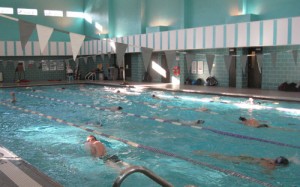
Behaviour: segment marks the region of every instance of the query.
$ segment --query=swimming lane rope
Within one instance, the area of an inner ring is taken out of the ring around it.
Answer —
[[[159,149],[153,147],[147,146],[130,141],[120,138],[107,134],[103,133],[99,131],[87,128],[85,126],[81,126],[64,120],[35,111],[12,105],[4,102],[0,102],[1,105],[23,112],[32,114],[36,115],[55,121],[59,123],[64,124],[82,129],[88,132],[90,132],[112,139],[122,142],[130,146],[147,150],[151,152],[157,153],[160,154],[179,159],[189,162],[196,165],[204,166],[213,170],[229,175],[236,177],[255,183],[268,187],[273,187],[273,185],[269,183],[247,176],[241,173],[221,168],[211,165],[207,163],[195,160],[185,157],[169,152]]]
[[[89,108],[93,108],[97,110],[108,111],[114,112],[116,113],[139,118],[143,119],[147,119],[163,123],[166,123],[181,126],[187,126],[192,128],[205,130],[217,134],[225,136],[228,136],[236,138],[254,141],[257,141],[271,144],[281,146],[293,148],[300,149],[300,146],[288,144],[280,142],[259,138],[233,133],[218,130],[208,127],[204,127],[193,125],[189,125],[184,123],[166,119],[157,118],[140,115],[138,114],[128,113],[120,110],[116,111],[109,108],[101,107],[79,103],[71,101],[69,101],[53,98],[42,96],[35,95],[21,92],[18,93],[21,94],[28,96],[47,100],[59,102],[67,103],[84,107]]]
[[[189,110],[197,112],[202,112],[204,111],[199,111],[199,109],[195,108],[182,107],[166,105],[165,105],[160,104],[156,106],[161,106],[172,109],[177,108],[175,109],[185,110]],[[133,103],[141,104],[151,107],[153,107],[153,105],[156,105],[150,102],[133,101],[129,101]],[[85,93],[81,93],[75,92],[77,93],[72,92],[68,92],[68,93],[72,93],[73,95],[90,96],[96,96],[94,95]],[[110,98],[111,100],[111,97],[107,96],[100,96],[104,98]],[[62,91],[56,90],[58,92],[63,93],[67,90]],[[122,101],[126,101],[125,99],[119,98],[118,99]],[[93,89],[91,90],[97,91],[97,89]],[[209,112],[210,114],[214,114],[215,113]]]

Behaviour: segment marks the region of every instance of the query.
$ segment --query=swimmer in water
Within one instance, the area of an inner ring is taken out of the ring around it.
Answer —
[[[246,118],[241,116],[240,118],[239,116],[239,119],[244,125],[253,127],[258,128],[267,128],[270,126],[266,124],[260,124],[258,120],[257,122],[257,120],[253,118],[247,119]]]
[[[295,132],[299,132],[299,130],[286,128],[281,127],[277,127],[271,126],[270,125],[261,123],[253,118],[247,119],[244,117],[239,117],[239,119],[244,125],[256,128],[270,128],[278,130],[286,131]]]
[[[112,107],[108,108],[109,110],[114,111],[118,111],[124,109],[120,106],[116,106],[118,107]]]
[[[184,125],[193,126],[198,126],[205,123],[205,121],[203,120],[189,121],[175,120],[171,121],[173,120],[169,120],[172,122],[178,122]]]
[[[11,103],[15,103],[16,101],[16,99],[15,92],[12,92],[10,93],[11,97]]]
[[[198,151],[194,151],[194,154],[212,157],[221,160],[230,161],[238,164],[242,162],[245,163],[258,165],[268,170],[273,170],[279,167],[280,166],[288,166],[290,162],[289,161],[286,157],[282,156],[280,156],[274,159],[270,158],[259,158],[248,156],[242,156],[244,155],[238,156],[230,156],[224,155],[217,153],[208,153],[204,151],[200,150]]]
[[[211,111],[207,108],[203,107],[196,109],[196,111],[203,112],[207,112]]]
[[[96,137],[92,135],[89,135],[86,140],[85,144],[86,148],[90,153],[93,157],[101,159],[105,163],[114,168],[120,171],[121,169],[121,167],[126,167],[131,166],[127,163],[122,161],[115,155],[111,155],[107,154],[107,152],[106,148],[103,143],[96,139]]]
[[[152,98],[156,99],[161,100],[161,98],[157,96],[154,94],[153,93]]]

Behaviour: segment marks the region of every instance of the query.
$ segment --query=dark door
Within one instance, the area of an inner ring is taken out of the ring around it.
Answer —
[[[248,57],[248,88],[261,88],[262,76],[262,75],[259,69],[256,56],[258,54],[262,54],[262,48],[258,47],[259,48],[248,48],[248,53],[246,54],[250,55]]]
[[[133,54],[125,54],[125,59],[124,57],[125,61],[125,75],[126,79],[131,79],[131,55]]]
[[[161,82],[164,83],[168,83],[172,82],[170,80],[170,73],[169,68],[167,64],[166,56],[164,55],[162,55],[161,58],[161,65],[164,70],[166,70],[166,77],[163,77],[162,75]]]
[[[231,64],[229,70],[229,87],[236,87],[236,56],[233,56],[232,59]],[[234,48],[230,49],[229,50],[229,55],[236,55],[236,49]]]

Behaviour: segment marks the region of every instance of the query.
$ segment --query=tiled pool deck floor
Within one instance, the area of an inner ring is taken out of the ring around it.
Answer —
[[[42,186],[45,187],[60,187],[61,185],[54,181],[50,178],[36,169],[25,161],[20,158],[2,146],[0,141],[0,186],[3,187],[38,187]],[[221,95],[228,96],[236,96],[249,98],[250,97],[260,99],[269,99],[276,100],[293,101],[300,102],[300,92],[287,92],[272,90],[250,89],[225,88],[221,87],[194,86],[188,85],[174,85],[170,84],[148,83],[140,83],[130,82],[129,85],[132,86],[156,89],[162,90],[177,91],[200,93]],[[59,82],[32,82],[24,84],[18,84],[14,83],[6,84],[0,84],[0,88],[20,86],[25,87],[30,86],[53,85],[60,85],[71,84],[70,82],[64,81]],[[122,81],[75,81],[71,83],[72,84],[77,83],[77,84],[84,83],[104,85],[119,86],[122,84]]]

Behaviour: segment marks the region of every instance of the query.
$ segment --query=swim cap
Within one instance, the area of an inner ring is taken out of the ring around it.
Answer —
[[[206,121],[203,120],[197,120],[196,124],[202,124]]]
[[[244,121],[246,121],[246,118],[244,117],[239,117],[239,120]]]
[[[122,110],[123,108],[120,106],[118,106],[118,110]]]
[[[277,157],[274,162],[275,162],[276,165],[288,165],[289,163],[288,159],[282,156],[278,157]]]

